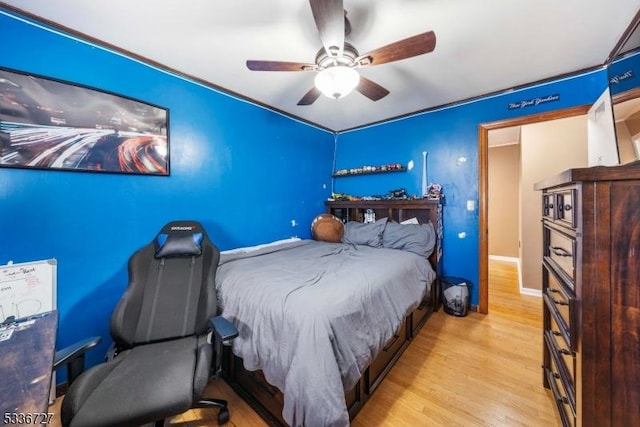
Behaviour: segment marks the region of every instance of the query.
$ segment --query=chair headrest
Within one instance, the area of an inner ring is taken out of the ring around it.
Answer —
[[[164,226],[156,238],[155,241],[156,248],[155,253],[155,258],[160,258],[186,256],[199,256],[202,252],[202,242],[205,234],[203,228],[198,222],[192,221],[174,221]]]

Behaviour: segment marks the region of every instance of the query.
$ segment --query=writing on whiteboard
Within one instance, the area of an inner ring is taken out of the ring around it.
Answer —
[[[11,316],[18,318],[32,315],[55,309],[55,260],[0,266],[0,322]]]

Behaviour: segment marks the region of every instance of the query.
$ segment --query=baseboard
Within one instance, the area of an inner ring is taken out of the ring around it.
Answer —
[[[542,297],[542,292],[541,290],[528,288],[521,287],[520,289],[520,293],[526,295],[540,297]]]
[[[542,295],[541,290],[534,289],[523,287],[522,272],[520,261],[520,259],[516,257],[511,257],[495,255],[489,255],[489,259],[493,260],[513,263],[517,265],[518,275],[518,281],[519,293],[523,295],[527,295],[541,297]]]
[[[489,255],[489,259],[499,261],[509,262],[519,264],[519,258],[517,257],[513,257],[494,255]]]

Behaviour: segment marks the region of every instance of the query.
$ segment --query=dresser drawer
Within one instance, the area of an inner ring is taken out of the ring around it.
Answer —
[[[576,199],[576,190],[570,189],[556,193],[555,194],[556,215],[558,222],[562,223],[572,228],[577,228],[577,216],[576,205],[573,203]]]
[[[542,215],[543,219],[552,220],[552,221],[556,219],[556,214],[555,193],[545,193],[542,197]]]
[[[574,318],[575,304],[575,297],[562,285],[560,280],[556,275],[554,270],[545,263],[543,265],[543,273],[547,279],[547,284],[543,291],[543,296],[544,304],[550,315],[554,320],[557,330],[561,335],[570,350],[576,351],[576,343],[574,338],[575,330]]]
[[[574,353],[565,346],[563,344],[563,339],[556,335],[554,335],[554,331],[550,330],[545,330],[544,335],[545,346],[554,362],[557,372],[560,376],[566,395],[571,403],[575,406],[575,386]]]
[[[572,427],[576,425],[576,415],[575,406],[571,404],[565,390],[560,376],[552,358],[551,366],[544,368],[546,376],[552,391],[553,397],[557,407],[563,426],[568,426]]]
[[[370,389],[366,391],[370,393],[377,387],[384,376],[393,364],[392,361],[399,357],[402,351],[406,347],[408,338],[407,332],[408,322],[405,320],[401,326],[400,330],[394,335],[371,363],[369,369],[369,379]]]
[[[431,301],[431,297],[430,292],[421,303],[411,314],[409,319],[406,319],[408,323],[410,319],[410,337],[415,337],[426,320],[428,316],[433,308]],[[437,279],[432,286],[432,291],[438,284]]]
[[[577,193],[576,189],[568,189],[560,191],[545,193],[542,196],[542,218],[549,221],[569,227],[573,229],[577,228],[578,224],[576,197]]]
[[[551,317],[550,320],[550,328],[544,332],[549,335],[549,342],[550,344],[549,349],[557,354],[559,363],[563,367],[561,367],[566,373],[567,378],[569,379],[575,391],[575,352],[571,350],[570,345],[566,341],[560,327],[556,323],[555,318]]]
[[[230,374],[233,381],[258,402],[258,406],[262,406],[262,410],[265,411],[285,425],[282,416],[282,408],[284,404],[284,396],[280,390],[267,382],[262,371],[258,370],[253,372],[243,369],[243,360],[232,354],[233,362]]]
[[[544,252],[545,258],[553,264],[571,289],[574,289],[576,260],[575,254],[577,253],[577,242],[574,237],[568,235],[549,227],[545,227]]]

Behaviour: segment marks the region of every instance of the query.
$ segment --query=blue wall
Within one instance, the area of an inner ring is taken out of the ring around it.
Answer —
[[[334,149],[334,135],[91,45],[22,21],[0,11],[0,39],[5,40],[0,66],[99,88],[168,108],[170,112],[170,177],[165,177],[0,168],[0,264],[55,258],[58,262],[57,302],[60,318],[58,345],[63,346],[88,335],[102,335],[105,339],[101,349],[89,353],[90,365],[101,360],[108,343],[108,323],[111,312],[127,281],[126,264],[130,255],[153,238],[164,223],[176,219],[195,219],[203,223],[213,241],[222,249],[265,242],[292,236],[309,237],[309,225],[314,216],[325,209],[323,203],[330,193],[330,178]],[[293,219],[300,225],[291,226]]]
[[[478,304],[479,246],[478,185],[479,181],[478,150],[478,128],[480,124],[578,106],[592,104],[605,89],[607,84],[606,69],[579,76],[508,93],[369,127],[339,134],[337,140],[335,170],[353,168],[365,165],[380,165],[392,163],[406,164],[412,159],[415,167],[410,171],[403,173],[342,177],[334,179],[333,191],[359,196],[370,195],[383,195],[392,189],[405,188],[409,194],[419,195],[421,191],[422,165],[422,151],[428,151],[428,181],[441,184],[445,195],[444,220],[444,271],[446,275],[464,277],[472,282],[472,304]],[[546,99],[550,95],[558,95],[557,100],[535,104],[537,98]],[[521,101],[535,100],[533,104],[520,108],[508,108],[512,104],[522,105]],[[469,212],[466,208],[467,199],[475,202],[475,210]],[[468,160],[460,164],[457,160],[462,156]],[[458,233],[466,233],[466,237],[460,238]]]
[[[614,62],[609,67],[609,74],[611,94],[612,96],[637,88],[640,84],[640,53],[636,52]]]
[[[171,177],[162,177],[12,169],[0,168],[0,264],[51,258],[58,259],[58,306],[61,318],[58,341],[61,346],[88,335],[108,335],[107,326],[112,308],[126,286],[126,261],[132,252],[149,241],[165,222],[179,218],[199,219],[221,249],[259,243],[291,236],[309,237],[309,222],[323,207],[330,190],[357,195],[382,194],[402,186],[412,194],[420,193],[422,151],[428,151],[428,181],[442,183],[445,196],[445,274],[469,278],[473,283],[472,303],[478,303],[478,210],[466,211],[466,200],[478,201],[478,124],[593,103],[608,84],[604,70],[369,127],[341,133],[337,138],[335,160],[333,135],[81,41],[61,35],[0,11],[0,38],[6,40],[0,66],[74,82],[117,93],[170,109]],[[336,169],[392,163],[406,163],[412,159],[416,167],[407,173],[340,178],[330,183],[334,160]],[[558,94],[556,101],[509,110],[509,104]],[[90,365],[102,358],[103,350],[90,352]],[[459,156],[467,157],[467,163],[458,164]],[[292,227],[291,219],[301,225]]]

